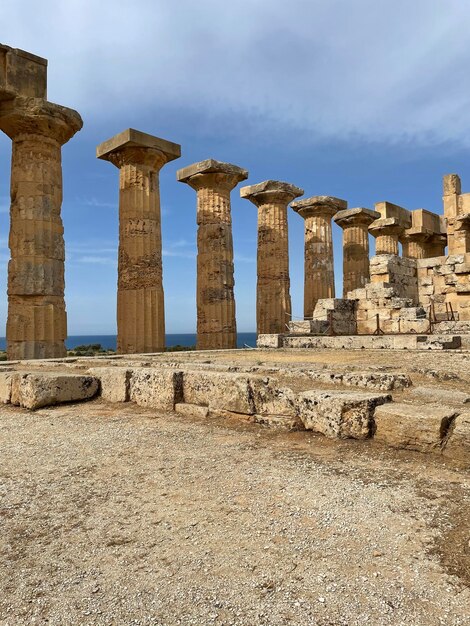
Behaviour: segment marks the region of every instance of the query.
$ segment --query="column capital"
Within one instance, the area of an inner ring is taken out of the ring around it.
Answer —
[[[287,205],[295,198],[304,195],[304,190],[291,184],[285,182],[272,180],[267,180],[257,184],[243,187],[240,190],[240,197],[249,200],[258,207],[264,204],[275,202],[283,203]]]
[[[370,224],[368,229],[371,235],[375,237],[386,236],[395,236],[399,237],[403,234],[404,230],[403,226],[398,219],[393,217],[391,218],[381,218],[375,221]]]
[[[248,177],[248,171],[238,166],[232,164],[211,159],[208,159],[185,167],[177,171],[177,180],[187,184],[197,191],[202,188],[209,187],[219,187],[231,190],[240,182]]]
[[[96,154],[97,158],[111,162],[119,169],[125,165],[142,165],[158,171],[165,164],[180,157],[181,155],[181,145],[129,128],[99,145],[96,150]]]
[[[83,124],[81,117],[77,111],[47,101],[40,98],[18,96],[10,100],[0,102],[0,129],[13,140],[19,140],[21,136],[36,135],[54,140],[63,146],[77,132],[82,128]]]
[[[300,200],[291,204],[291,208],[304,218],[312,217],[320,215],[331,217],[340,211],[347,209],[347,201],[335,197],[327,196],[315,196]]]
[[[380,219],[380,215],[378,212],[362,207],[358,207],[356,208],[346,209],[338,212],[333,218],[334,222],[344,229],[359,225],[369,226],[374,220]]]

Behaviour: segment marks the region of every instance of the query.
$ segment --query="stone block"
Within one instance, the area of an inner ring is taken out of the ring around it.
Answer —
[[[431,387],[423,386],[417,386],[419,387],[414,387],[409,391],[409,395],[414,398],[421,400],[425,400],[429,403],[436,403],[442,405],[461,405],[470,402],[470,394],[458,390],[441,388],[435,386]]]
[[[416,337],[416,349],[423,350],[434,350],[455,349],[459,349],[461,346],[461,338],[457,335],[452,336],[440,335],[432,335],[426,336],[420,335]]]
[[[137,368],[132,370],[129,385],[129,396],[130,400],[140,406],[144,407],[153,408],[164,411],[173,411],[175,404],[182,401],[183,372],[168,368]]]
[[[129,400],[130,381],[132,370],[125,367],[98,367],[87,370],[89,374],[96,377],[100,380],[101,396],[104,400],[115,403],[130,401]]]
[[[355,386],[365,388],[376,389],[382,391],[400,390],[410,387],[412,383],[410,378],[407,374],[401,373],[367,372],[351,372],[342,375],[342,384],[349,386]]]
[[[84,375],[68,374],[34,373],[16,373],[12,376],[11,403],[29,409],[34,410],[43,407],[59,404],[87,400],[93,398],[99,392],[99,381],[96,377]]]
[[[470,467],[470,412],[466,412],[458,415],[449,430],[449,435],[443,451],[444,456],[465,464],[466,467]]]
[[[252,377],[250,383],[255,412],[259,415],[279,415],[295,417],[297,415],[296,402],[296,395],[290,388],[284,387],[280,387],[276,380],[268,378]]]
[[[188,417],[207,418],[209,414],[209,408],[206,406],[202,406],[193,404],[185,403],[175,403],[175,412],[183,416]]]
[[[369,437],[372,431],[374,410],[378,405],[391,401],[391,395],[381,395],[356,392],[330,392],[312,390],[298,394],[298,414],[306,429],[321,433],[330,438],[346,438],[365,439]]]
[[[440,452],[447,433],[457,413],[454,408],[446,407],[438,407],[426,404],[418,406],[401,403],[391,403],[393,404],[378,407],[375,412],[375,431],[374,440],[396,448],[403,448],[425,452]]]
[[[0,372],[0,403],[6,404],[10,403],[11,399],[12,385],[12,378],[14,374],[6,372]]]
[[[399,328],[399,332],[404,333],[415,333],[420,334],[428,332],[430,328],[430,324],[428,319],[424,318],[425,319],[406,320],[400,320]]]
[[[399,315],[400,319],[405,320],[414,320],[419,319],[426,318],[426,310],[422,307],[409,307],[405,308],[401,308]]]
[[[47,60],[25,51],[0,44],[0,100],[5,99],[13,98],[17,96],[47,99]]]
[[[279,334],[259,334],[257,338],[257,347],[260,348],[268,349],[272,348],[276,349],[282,346],[283,335]]]
[[[261,425],[280,430],[293,431],[305,430],[302,423],[299,418],[280,415],[260,415],[256,414],[251,417],[253,422]]]
[[[245,375],[230,373],[196,371],[186,370],[183,375],[183,397],[182,402],[204,406],[208,406],[211,411],[222,410],[249,415],[256,413],[255,409],[249,377]]]

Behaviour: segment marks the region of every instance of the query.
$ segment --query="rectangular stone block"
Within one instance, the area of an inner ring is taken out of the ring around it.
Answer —
[[[321,433],[330,438],[343,438],[366,439],[371,435],[375,407],[391,400],[391,395],[381,395],[356,392],[329,392],[312,390],[298,394],[298,414],[306,429]]]
[[[13,98],[17,96],[29,97],[47,99],[47,60],[35,55],[19,49],[15,49],[0,43],[0,100]]]
[[[183,375],[183,390],[181,402],[206,406],[212,411],[222,410],[249,415],[256,413],[252,394],[249,376],[231,373],[198,371],[186,370]]]
[[[167,368],[137,368],[132,370],[129,386],[129,396],[130,400],[140,406],[144,407],[153,408],[164,411],[173,411],[176,403],[182,402],[183,376],[183,372]]]
[[[259,334],[257,338],[257,348],[263,348],[268,349],[272,348],[276,349],[281,347],[282,343],[283,335],[279,334]]]
[[[457,414],[454,408],[444,407],[438,407],[426,404],[418,406],[401,403],[393,403],[389,405],[378,407],[375,413],[375,432],[374,439],[379,442],[393,447],[410,449],[425,452],[440,452],[449,428]]]
[[[279,415],[295,417],[297,415],[296,402],[296,395],[290,388],[280,386],[275,379],[256,377],[251,377],[250,382],[255,412],[259,415]]]
[[[183,416],[188,417],[207,418],[209,414],[209,408],[206,406],[202,406],[193,404],[185,403],[175,403],[175,412]]]
[[[6,404],[10,403],[11,399],[12,383],[12,379],[13,373],[1,372],[0,375],[0,403]]]
[[[12,376],[11,397],[11,403],[31,410],[63,403],[76,402],[90,399],[97,395],[99,388],[99,380],[93,376],[70,374],[30,373],[16,373]]]
[[[101,397],[105,400],[113,403],[128,402],[129,400],[131,369],[124,367],[98,367],[96,368],[91,368],[87,371],[90,375],[94,376],[100,380]]]
[[[441,388],[435,386],[431,387],[425,386],[418,386],[410,389],[408,395],[419,400],[424,400],[429,403],[433,403],[450,406],[455,405],[461,405],[470,402],[470,393],[463,392],[458,390]]]

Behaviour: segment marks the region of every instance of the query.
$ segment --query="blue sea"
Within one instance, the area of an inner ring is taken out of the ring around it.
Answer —
[[[105,349],[116,349],[116,335],[80,335],[78,336],[69,336],[66,341],[66,345],[67,349],[72,349],[79,345],[100,344]],[[166,346],[170,347],[178,345],[188,347],[196,345],[196,334],[166,334]],[[250,333],[238,333],[237,338],[237,347],[242,348],[246,346],[252,347],[256,347],[256,333],[252,332]],[[0,337],[0,350],[6,350],[6,338]]]

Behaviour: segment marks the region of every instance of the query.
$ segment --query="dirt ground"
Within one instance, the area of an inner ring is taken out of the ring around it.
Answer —
[[[386,449],[373,442],[333,441],[312,434],[274,432],[252,424],[219,419],[200,421],[138,408],[133,405],[110,405],[100,401],[29,412],[8,406],[0,410],[0,625],[205,625],[270,626],[285,625],[352,626],[357,624],[418,626],[470,624],[470,475],[437,457]]]

